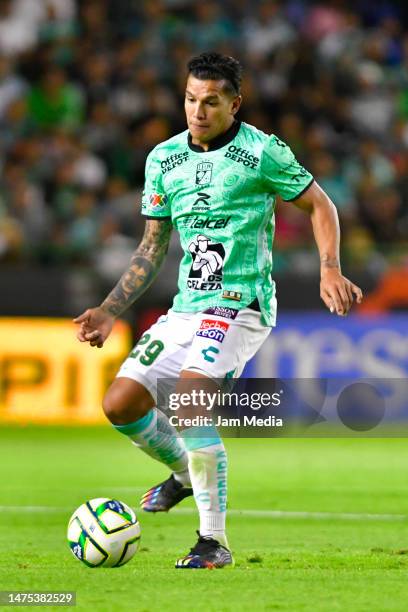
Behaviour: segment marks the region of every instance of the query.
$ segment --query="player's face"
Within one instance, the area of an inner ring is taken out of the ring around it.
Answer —
[[[191,134],[193,143],[204,145],[224,132],[233,124],[235,114],[238,110],[241,103],[241,96],[234,96],[225,90],[225,80],[200,80],[191,75],[187,79],[185,102],[185,109],[188,127]]]

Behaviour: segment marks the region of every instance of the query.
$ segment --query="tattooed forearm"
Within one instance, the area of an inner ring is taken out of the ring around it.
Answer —
[[[136,251],[132,257],[130,265],[117,284],[101,305],[101,308],[113,316],[118,316],[128,308],[144,291],[150,284],[155,276],[155,269],[153,265],[147,258],[139,256]]]
[[[141,243],[135,251],[131,259],[130,265],[114,288],[101,305],[101,308],[110,314],[116,317],[122,313],[144,293],[156,276],[167,252],[172,228],[171,221],[167,220],[157,221],[149,219],[146,223],[146,229]]]
[[[326,268],[340,268],[339,258],[335,257],[331,257],[328,255],[323,255],[321,258],[321,267]]]

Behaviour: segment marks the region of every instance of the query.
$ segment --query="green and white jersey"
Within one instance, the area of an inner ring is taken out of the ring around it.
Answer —
[[[313,181],[312,175],[298,163],[289,147],[275,136],[270,136],[248,124],[236,122],[228,131],[213,141],[208,152],[191,142],[191,136],[187,130],[156,146],[147,158],[145,184],[142,203],[142,214],[151,219],[171,218],[173,225],[179,233],[184,255],[180,265],[178,285],[179,290],[174,300],[173,310],[177,312],[197,312],[216,307],[243,309],[258,298],[264,325],[275,326],[276,314],[275,286],[272,276],[272,248],[275,224],[274,219],[275,198],[278,193],[286,201],[294,200],[304,192]]]

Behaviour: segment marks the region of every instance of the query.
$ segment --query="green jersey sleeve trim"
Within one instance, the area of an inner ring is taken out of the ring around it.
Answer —
[[[312,178],[308,184],[296,195],[288,199],[281,198],[285,202],[290,202],[294,201],[303,195],[310,187],[314,182],[315,180],[313,176]]]

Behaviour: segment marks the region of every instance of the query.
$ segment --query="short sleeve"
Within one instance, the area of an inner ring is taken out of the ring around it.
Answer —
[[[264,180],[273,193],[277,193],[286,201],[294,200],[301,196],[313,182],[313,177],[296,159],[290,147],[274,135],[268,138],[262,153],[260,169]]]
[[[163,187],[161,164],[158,158],[155,149],[147,156],[145,171],[145,181],[142,199],[142,215],[152,218],[171,218],[170,200]]]

